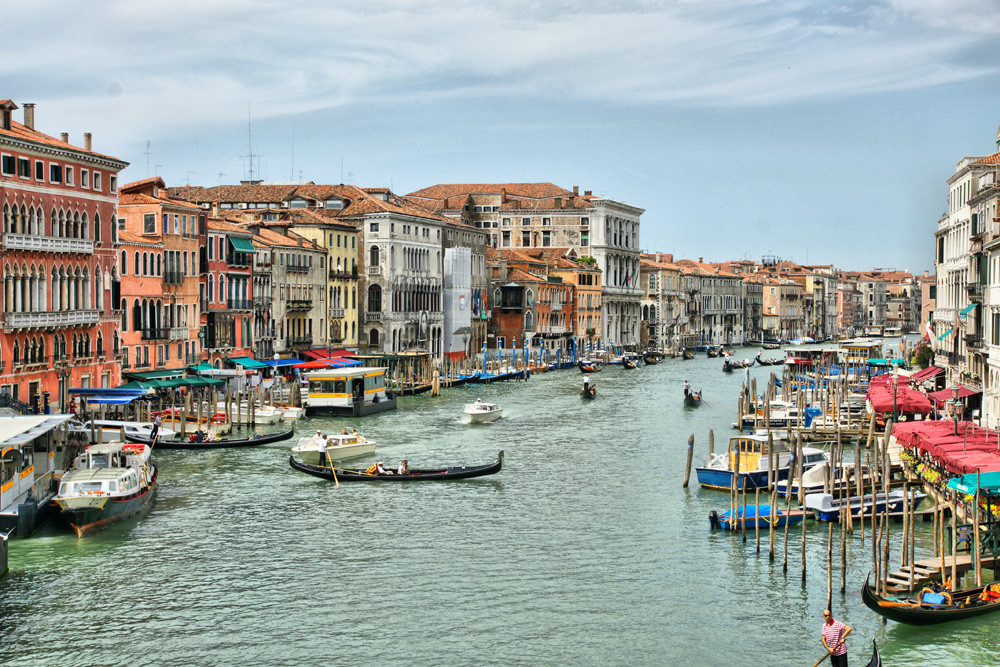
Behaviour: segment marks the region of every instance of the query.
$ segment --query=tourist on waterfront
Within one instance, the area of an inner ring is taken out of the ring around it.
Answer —
[[[329,459],[327,453],[327,438],[320,438],[317,446],[319,454],[319,466],[327,465],[331,467],[333,466]],[[323,461],[326,460],[326,463]]]
[[[833,667],[847,667],[848,664],[846,638],[853,631],[851,627],[833,618],[831,611],[828,609],[823,611],[823,616],[825,620],[822,632],[822,643],[831,655],[831,662]]]

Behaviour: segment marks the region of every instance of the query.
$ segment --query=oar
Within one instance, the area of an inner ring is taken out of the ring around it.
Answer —
[[[822,663],[831,655],[832,655],[832,650],[831,650],[812,667],[817,667]]]
[[[606,397],[598,391],[596,390],[596,386],[594,389],[596,394],[602,398],[602,399],[606,399]]]
[[[333,476],[335,482],[335,486],[339,486],[339,480],[337,479],[336,472],[333,466],[332,459],[327,452],[327,456],[330,470]]]

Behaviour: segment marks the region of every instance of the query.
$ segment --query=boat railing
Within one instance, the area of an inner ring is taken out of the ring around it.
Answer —
[[[37,500],[41,501],[48,497],[51,489],[53,476],[53,471],[50,470],[36,478],[33,482],[31,492],[33,497]]]
[[[708,463],[708,467],[728,467],[728,461],[729,455],[727,451],[726,453],[713,453],[710,457]]]

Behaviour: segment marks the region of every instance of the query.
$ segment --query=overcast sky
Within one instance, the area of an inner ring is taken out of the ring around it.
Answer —
[[[234,183],[248,176],[248,153],[256,154],[255,177],[389,187],[401,194],[437,183],[543,181],[584,189],[642,207],[642,247],[712,261],[774,255],[804,263],[834,263],[844,268],[933,269],[933,231],[946,206],[947,179],[962,156],[994,153],[1000,115],[997,40],[1000,12],[993,0],[778,1],[658,2],[653,0],[457,2],[443,0],[352,2],[277,0],[172,0],[168,2],[80,2],[36,0],[5,7],[0,56],[0,98],[36,103],[37,129],[82,144],[82,132],[94,133],[94,150],[130,161],[123,183],[159,173],[169,185]]]

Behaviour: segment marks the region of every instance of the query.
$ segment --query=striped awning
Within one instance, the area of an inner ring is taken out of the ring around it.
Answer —
[[[954,331],[954,327],[952,327],[936,338],[939,342],[949,335]]]

